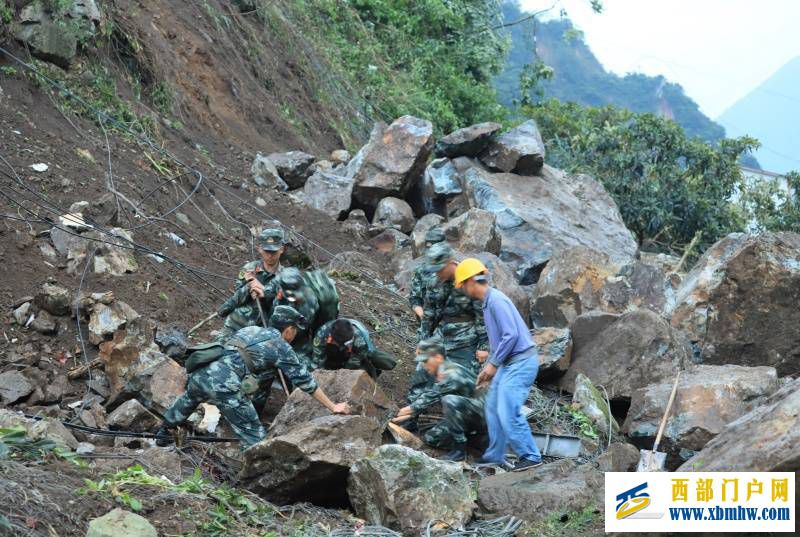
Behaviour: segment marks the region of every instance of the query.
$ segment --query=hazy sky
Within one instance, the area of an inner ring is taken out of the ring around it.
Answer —
[[[523,10],[534,11],[557,4],[552,13],[557,16],[561,8],[565,8],[572,21],[584,32],[587,43],[606,68],[616,73],[641,72],[652,75],[661,74],[683,86],[686,93],[696,101],[708,116],[715,118],[729,106],[756,87],[788,61],[800,54],[800,0],[603,0],[604,10],[602,14],[593,13],[587,0],[519,0]],[[800,100],[800,87],[797,91]]]

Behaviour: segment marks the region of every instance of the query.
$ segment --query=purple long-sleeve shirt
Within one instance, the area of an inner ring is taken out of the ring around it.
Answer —
[[[489,363],[497,367],[501,365],[510,357],[532,348],[534,344],[528,328],[522,318],[517,309],[508,297],[500,291],[491,287],[483,302],[484,318],[490,349]]]

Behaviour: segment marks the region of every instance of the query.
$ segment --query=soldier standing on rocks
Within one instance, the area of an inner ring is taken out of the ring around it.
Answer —
[[[376,349],[365,326],[359,320],[344,318],[340,318],[328,322],[321,326],[314,336],[313,345],[312,369],[362,369],[368,372],[372,378],[377,378],[381,371],[394,369],[396,361],[391,354]]]
[[[203,365],[189,374],[185,393],[178,398],[164,414],[164,421],[157,434],[162,436],[157,443],[163,446],[169,444],[169,430],[183,424],[200,403],[205,402],[216,405],[235,433],[241,440],[240,449],[245,449],[265,438],[266,432],[251,400],[253,396],[269,388],[279,369],[298,388],[311,395],[332,412],[340,414],[350,414],[350,406],[346,403],[333,403],[317,383],[289,345],[306,323],[302,315],[292,307],[277,305],[269,320],[269,328],[254,326],[242,328],[227,340],[224,352],[215,360]]]
[[[422,320],[424,314],[424,310],[426,283],[431,276],[425,272],[424,265],[416,268],[413,273],[410,285],[409,298],[409,303],[413,311],[418,318]],[[425,239],[425,251],[435,244],[443,242],[446,239],[444,233],[440,227],[433,227],[426,232]]]
[[[265,316],[270,312],[275,295],[275,286],[274,282],[278,273],[281,269],[280,259],[285,249],[285,239],[283,230],[278,227],[271,227],[263,230],[259,235],[258,250],[261,256],[261,261],[251,261],[242,267],[237,278],[237,288],[233,295],[224,302],[217,312],[219,316],[225,318],[223,329],[217,339],[222,342],[239,330],[247,326],[261,325],[260,315],[256,299],[260,300]]]
[[[402,423],[417,417],[421,413],[436,403],[441,402],[444,417],[442,421],[424,433],[422,439],[431,446],[452,449],[441,459],[452,461],[462,461],[466,459],[467,434],[485,429],[483,396],[475,393],[475,376],[472,371],[456,363],[445,361],[445,350],[442,340],[436,337],[423,340],[419,344],[419,353],[416,360],[427,372],[431,381],[419,390],[414,400],[407,406],[400,409],[393,422]]]

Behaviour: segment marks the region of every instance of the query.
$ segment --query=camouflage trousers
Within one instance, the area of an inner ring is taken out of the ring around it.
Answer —
[[[183,424],[199,405],[204,402],[213,404],[219,408],[220,412],[232,428],[237,437],[241,439],[240,447],[242,450],[266,438],[266,431],[262,424],[251,400],[241,392],[217,391],[210,388],[207,376],[201,372],[189,376],[185,393],[178,398],[164,414],[164,423],[169,426],[175,426]]]
[[[441,402],[443,410],[443,419],[423,434],[422,439],[431,446],[448,450],[456,444],[463,444],[467,442],[467,434],[479,432],[485,429],[484,408],[483,399],[451,394],[442,397]]]
[[[456,363],[469,371],[473,372],[476,378],[480,370],[481,366],[476,357],[477,345],[469,345],[469,346],[448,350],[446,352],[446,360]]]

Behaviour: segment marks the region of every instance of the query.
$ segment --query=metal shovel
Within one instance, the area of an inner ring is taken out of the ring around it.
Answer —
[[[637,467],[637,472],[651,472],[664,471],[666,457],[666,453],[656,451],[662,437],[672,405],[676,395],[680,374],[680,370],[677,375],[662,419],[658,430],[652,450],[640,450],[640,458]]]

